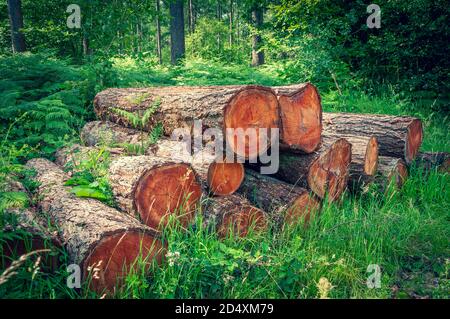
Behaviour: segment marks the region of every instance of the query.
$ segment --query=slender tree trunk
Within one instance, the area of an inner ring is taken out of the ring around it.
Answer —
[[[259,33],[261,29],[263,22],[263,8],[258,7],[253,10],[252,15],[253,24],[256,30],[256,34],[252,35],[252,66],[258,66],[264,64],[264,53],[261,49],[262,41],[261,35]]]
[[[83,55],[86,56],[90,55],[91,53],[90,47],[89,44],[89,39],[87,35],[85,34],[83,34],[82,42],[83,48]]]
[[[232,47],[233,43],[233,4],[234,4],[233,0],[230,0],[229,17],[229,46]]]
[[[194,9],[193,0],[189,0],[189,23],[190,31],[191,33],[195,32],[195,16]]]
[[[183,0],[177,0],[170,3],[170,8],[171,22],[170,26],[171,38],[171,63],[176,64],[179,60],[183,58],[185,54],[185,38],[184,21]]]
[[[157,52],[159,64],[163,64],[162,57],[161,37],[160,14],[160,0],[156,0],[156,29],[157,35],[156,33],[157,45]]]
[[[25,38],[23,34],[20,29],[24,28],[23,27],[23,18],[21,8],[21,0],[8,0],[8,10],[10,23],[11,27],[11,31],[12,47],[13,53],[24,52],[26,51],[26,47]]]

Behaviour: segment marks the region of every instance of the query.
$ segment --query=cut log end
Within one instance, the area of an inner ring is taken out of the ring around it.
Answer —
[[[109,235],[101,240],[95,247],[83,263],[84,278],[88,280],[90,289],[101,294],[106,291],[113,292],[114,288],[122,286],[128,273],[136,269],[134,267],[145,265],[148,269],[154,260],[160,265],[163,254],[163,246],[160,240],[141,232],[126,231]]]
[[[219,195],[221,196],[233,194],[241,185],[245,175],[244,167],[242,163],[236,163],[214,162],[209,167],[207,180],[210,191],[215,195]]]
[[[351,145],[346,139],[339,139],[331,145],[327,151],[323,153],[311,164],[307,178],[309,187],[321,198],[324,198],[328,193],[328,199],[330,202],[338,200],[346,188],[349,176],[349,167],[351,160]]]
[[[291,224],[295,224],[303,221],[306,226],[309,222],[314,213],[318,212],[320,210],[321,202],[316,197],[311,195],[308,193],[304,193],[298,197],[294,202],[291,207],[287,210],[284,219],[285,223]]]
[[[391,169],[390,170],[387,176],[387,179],[388,183],[393,183],[397,189],[401,189],[406,181],[408,177],[408,171],[406,163],[403,160],[399,159],[395,159],[392,163]]]
[[[364,161],[364,173],[371,176],[375,175],[378,165],[378,157],[379,151],[378,142],[376,137],[371,137],[369,140],[366,151]]]
[[[264,212],[252,206],[245,206],[237,208],[236,207],[236,211],[229,211],[223,216],[222,221],[218,229],[218,233],[219,237],[225,237],[231,232],[235,235],[241,237],[247,236],[250,230],[257,232],[267,229],[268,223]]]
[[[322,118],[322,110],[320,98],[316,88],[312,84],[307,84],[304,88],[291,95],[279,95],[280,112],[282,125],[281,132],[281,138],[284,144],[293,149],[297,149],[309,153],[317,149],[320,143],[322,126],[321,122]]]
[[[191,221],[194,216],[196,205],[200,200],[202,193],[201,187],[197,180],[196,176],[192,169],[187,164],[166,164],[152,169],[145,173],[140,179],[136,187],[134,201],[135,207],[143,222],[147,225],[153,228],[159,228],[160,224],[165,225],[169,222],[167,217],[171,214],[176,214],[181,224],[185,226]]]
[[[423,139],[423,131],[422,122],[418,119],[414,119],[408,127],[407,132],[405,152],[405,159],[408,164],[412,162],[418,153]]]
[[[224,110],[224,127],[226,134],[227,145],[238,155],[245,158],[255,158],[259,155],[263,154],[267,151],[271,144],[270,133],[270,128],[279,128],[279,119],[278,104],[276,96],[271,90],[260,88],[248,88],[243,90],[233,97]],[[248,129],[257,129],[253,132],[249,132]]]

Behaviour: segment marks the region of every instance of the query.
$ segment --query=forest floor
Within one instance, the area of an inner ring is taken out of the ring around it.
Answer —
[[[434,171],[426,175],[420,168],[411,167],[409,178],[400,192],[392,188],[383,193],[372,187],[357,195],[347,193],[342,203],[325,205],[320,215],[306,228],[301,226],[272,229],[262,234],[251,234],[244,239],[230,237],[220,241],[215,234],[201,228],[201,217],[185,232],[177,224],[164,231],[163,236],[173,257],[162,266],[153,268],[150,275],[140,271],[128,275],[124,289],[117,293],[116,298],[405,298],[448,298],[450,294],[450,217],[450,175]],[[37,83],[36,76],[11,75],[0,83],[3,88],[1,107],[6,108],[14,91],[14,106],[32,102],[39,104],[52,94],[67,92],[61,100],[69,106],[68,97],[76,101],[92,97],[95,92],[109,86],[194,85],[257,83],[264,85],[284,84],[288,81],[277,72],[278,66],[268,65],[258,69],[198,61],[188,61],[184,67],[174,68],[149,66],[126,58],[113,60],[111,65],[96,65],[88,68],[67,67],[76,77],[58,82],[42,81],[38,84],[24,84],[26,80]],[[424,123],[425,132],[422,150],[433,151],[450,151],[450,119],[441,113],[430,111],[433,101],[413,100],[398,93],[390,86],[376,93],[361,87],[346,89],[342,82],[340,89],[333,85],[320,88],[324,110],[389,114],[406,114],[420,117]],[[30,271],[30,260],[16,269],[16,274],[0,285],[0,298],[75,298],[98,297],[84,289],[79,290],[67,288],[66,281],[68,273],[64,267],[51,274],[40,271]],[[2,135],[1,172],[9,171],[27,158],[49,154],[53,151],[37,146],[25,154],[18,151],[21,125],[26,128],[31,119],[6,118],[5,111],[1,117],[17,128],[9,137]],[[375,269],[380,269],[380,287],[370,288],[367,283]],[[76,142],[79,137],[75,134],[57,142],[47,143],[52,146]],[[92,116],[92,109],[88,109],[84,117],[74,119],[74,126],[79,127]],[[34,66],[28,61],[28,68],[36,68],[37,73],[50,70],[50,65]],[[93,171],[93,166],[86,162],[85,169]],[[105,168],[95,166],[96,173]],[[0,61],[0,66],[6,69],[5,62]],[[39,97],[29,97],[39,91]],[[63,251],[62,262],[68,256]],[[92,91],[86,95],[85,87]],[[71,110],[73,117],[79,116]],[[47,89],[52,92],[42,94]]]

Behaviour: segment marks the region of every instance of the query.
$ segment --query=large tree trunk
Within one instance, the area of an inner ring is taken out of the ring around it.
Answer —
[[[292,151],[298,151],[306,153],[310,153],[317,149],[320,143],[322,127],[322,112],[321,99],[318,91],[316,87],[309,83],[288,86],[272,87],[277,95],[279,103],[281,124],[280,125],[280,148]]]
[[[380,155],[403,158],[409,165],[417,154],[421,145],[423,133],[421,121],[417,118],[396,116],[369,114],[333,113],[323,113],[323,126],[325,130],[331,131],[340,134],[346,134],[362,136],[375,136],[378,141]]]
[[[184,19],[183,0],[175,0],[170,2],[169,7],[170,14],[171,18],[170,26],[171,40],[171,63],[176,64],[184,57],[185,53],[185,40]]]
[[[247,236],[250,230],[258,232],[265,230],[268,225],[266,215],[264,212],[251,205],[249,201],[242,197],[237,195],[231,195],[224,197],[209,197],[205,203],[204,207],[205,225],[214,227],[217,231],[219,237],[225,237],[231,233],[240,237],[243,237]]]
[[[8,11],[10,23],[12,44],[13,53],[24,52],[26,51],[26,47],[25,38],[21,30],[23,27],[23,20],[21,4],[21,0],[8,0]]]
[[[351,162],[351,145],[346,139],[340,139],[329,144],[327,140],[323,140],[322,144],[318,150],[309,154],[293,154],[281,153],[279,157],[279,170],[273,175],[282,180],[295,185],[311,189],[316,195],[323,199],[327,195],[330,202],[338,200],[346,188],[349,177],[349,166]],[[255,168],[254,164],[249,166]]]
[[[156,232],[130,216],[122,213],[95,200],[78,198],[68,192],[63,185],[67,177],[64,172],[53,163],[44,159],[34,159],[27,162],[27,167],[36,170],[37,174],[35,180],[41,184],[38,189],[39,205],[42,210],[48,213],[59,232],[59,236],[65,244],[71,262],[81,266],[84,280],[90,280],[90,288],[100,293],[105,290],[112,292],[118,283],[119,287],[124,282],[123,278],[132,267],[135,260],[141,256],[150,263],[154,260],[161,261],[163,247]]]
[[[312,215],[320,209],[321,202],[314,196],[309,193],[306,189],[286,183],[270,177],[262,175],[251,170],[247,170],[244,181],[238,192],[243,195],[255,205],[268,213],[272,218],[275,223],[279,224],[304,222],[308,223]]]
[[[161,64],[163,63],[162,56],[162,48],[161,35],[160,16],[160,0],[156,0],[156,31],[157,49],[157,53],[159,64]]]
[[[352,146],[352,156],[349,168],[349,183],[350,189],[357,191],[375,176],[377,172],[379,151],[378,150],[378,143],[376,137],[356,136],[352,135],[336,134],[327,129],[322,132],[322,138],[326,144],[330,144],[338,139],[343,138],[347,140]]]
[[[26,207],[16,206],[11,206],[6,209],[0,217],[0,225],[3,225],[3,234],[12,234],[4,236],[0,242],[0,268],[4,269],[10,266],[13,261],[18,259],[23,255],[35,251],[43,251],[36,255],[42,258],[40,265],[44,270],[52,271],[57,269],[59,264],[58,254],[61,247],[61,243],[54,232],[49,229],[46,216],[37,212],[33,207],[28,207],[29,203]],[[21,183],[8,179],[5,190],[5,194],[9,192],[17,193],[19,192],[24,194],[24,196],[28,196],[27,192]]]
[[[146,154],[166,158],[179,160],[183,162],[188,163],[192,166],[199,177],[206,192],[210,192],[215,195],[229,195],[235,192],[239,187],[244,177],[244,169],[241,163],[227,162],[222,153],[217,153],[212,147],[206,146],[199,151],[191,152],[191,145],[184,142],[164,139],[160,140],[155,144],[151,145],[146,144],[148,137],[147,133],[132,129],[126,128],[110,122],[95,121],[87,123],[83,128],[81,132],[81,136],[86,145],[93,146],[100,144],[118,146],[135,145],[138,147],[144,146]]]
[[[252,66],[259,66],[264,64],[264,53],[261,48],[262,46],[262,39],[260,34],[263,23],[263,17],[264,13],[262,8],[258,5],[252,10],[252,21],[253,25],[257,32],[252,36]]]
[[[149,132],[157,123],[162,123],[165,135],[169,135],[186,130],[188,134],[192,133],[195,121],[201,120],[202,129],[211,128],[223,134],[230,149],[238,155],[248,159],[253,159],[260,155],[265,154],[272,142],[271,129],[279,128],[279,114],[277,98],[271,89],[259,86],[222,86],[200,87],[167,87],[132,89],[109,89],[101,92],[95,97],[94,104],[96,114],[102,119],[111,121],[126,126],[133,127],[132,123],[122,111],[126,111],[141,116],[146,110],[156,109],[143,128]]]
[[[426,172],[436,169],[440,172],[450,172],[450,154],[445,152],[422,152],[417,155],[415,161],[418,166],[423,168]]]

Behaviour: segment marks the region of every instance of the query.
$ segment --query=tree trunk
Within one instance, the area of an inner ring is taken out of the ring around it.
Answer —
[[[20,31],[23,29],[23,21],[21,0],[8,0],[8,11],[11,31],[12,47],[13,53],[18,53],[26,51],[26,46],[24,34]]]
[[[256,67],[264,64],[264,53],[261,49],[262,45],[262,39],[260,34],[263,23],[263,9],[259,6],[252,10],[252,19],[253,25],[257,32],[252,36],[252,66]]]
[[[346,139],[352,146],[352,156],[349,168],[349,183],[350,189],[357,191],[376,175],[378,163],[378,143],[376,137],[356,136],[352,135],[336,134],[327,129],[322,132],[322,139],[328,144],[341,138]]]
[[[156,0],[156,32],[157,48],[157,52],[159,64],[163,64],[162,55],[161,36],[160,16],[160,0]]]
[[[349,166],[351,162],[351,145],[346,139],[340,139],[329,144],[327,140],[323,141],[321,147],[315,152],[308,154],[300,155],[281,153],[279,157],[279,170],[273,175],[282,180],[295,185],[311,189],[314,193],[322,199],[328,196],[328,201],[330,202],[339,200],[347,185],[349,177]],[[260,167],[253,165],[249,166],[253,168]]]
[[[257,208],[251,205],[249,201],[242,197],[237,195],[231,195],[224,197],[211,197],[207,199],[204,210],[205,220],[205,225],[214,227],[217,231],[219,237],[226,237],[230,232],[240,237],[246,237],[251,230],[258,232],[265,230],[268,225],[265,213]]]
[[[321,140],[322,123],[322,109],[320,96],[316,87],[309,83],[287,86],[273,87],[279,101],[281,126],[280,139],[280,149],[287,149],[290,151],[298,151],[306,153],[310,153],[318,148]]]
[[[135,260],[141,256],[150,262],[155,259],[160,263],[162,255],[160,251],[163,247],[156,232],[130,216],[122,213],[95,200],[78,198],[68,192],[63,185],[67,177],[64,172],[53,163],[44,159],[32,159],[26,165],[37,172],[35,180],[41,184],[38,189],[39,203],[40,208],[48,213],[52,221],[59,231],[59,236],[65,244],[71,262],[78,265],[82,268],[83,280],[90,280],[90,289],[102,293],[105,289],[112,293],[117,284],[123,284],[126,273],[125,269],[130,270]]]
[[[417,155],[415,161],[418,166],[423,168],[426,171],[430,171],[436,168],[440,172],[450,172],[450,154],[445,152],[422,152]]]
[[[397,189],[401,189],[406,181],[408,177],[408,171],[407,166],[403,159],[383,156],[380,156],[378,163],[378,173],[374,181],[385,189],[392,183]]]
[[[170,11],[171,21],[170,25],[171,41],[171,63],[176,64],[184,57],[185,53],[185,40],[184,19],[183,0],[175,0],[170,2]]]
[[[379,146],[379,154],[383,156],[387,156],[403,158],[409,165],[416,156],[421,145],[423,133],[421,121],[416,118],[384,115],[366,114],[336,113],[323,113],[323,126],[325,130],[331,131],[340,134],[346,134],[362,136],[376,136]]]
[[[244,177],[244,169],[242,163],[227,163],[222,154],[217,154],[213,148],[208,146],[203,147],[202,150],[192,152],[192,146],[184,142],[165,139],[159,140],[156,144],[150,145],[144,143],[148,138],[148,133],[136,130],[122,127],[114,123],[97,121],[87,123],[83,128],[81,132],[82,138],[87,146],[94,146],[99,144],[125,147],[125,144],[134,144],[138,146],[144,146],[146,154],[154,156],[178,160],[191,165],[199,177],[205,191],[210,192],[215,195],[229,195],[235,192],[239,187]]]
[[[233,9],[234,1],[232,0],[230,0],[229,13],[229,43],[230,49],[233,45]]]
[[[316,213],[320,208],[320,201],[314,196],[309,193],[306,189],[292,185],[270,177],[259,174],[251,170],[247,170],[244,181],[238,192],[243,195],[248,199],[256,206],[267,212],[277,224],[304,222],[308,223],[312,214]]]
[[[232,151],[238,155],[247,159],[253,159],[260,155],[265,154],[272,142],[271,129],[279,128],[279,115],[277,98],[271,89],[259,86],[233,86],[187,87],[166,87],[134,89],[109,89],[99,93],[94,100],[94,109],[99,118],[133,128],[132,122],[122,111],[126,111],[141,116],[147,110],[151,108],[156,109],[143,129],[150,132],[157,123],[161,123],[164,129],[164,133],[169,136],[184,129],[191,133],[194,126],[194,121],[201,120],[202,130],[209,128],[217,130],[225,135],[225,140]]]

